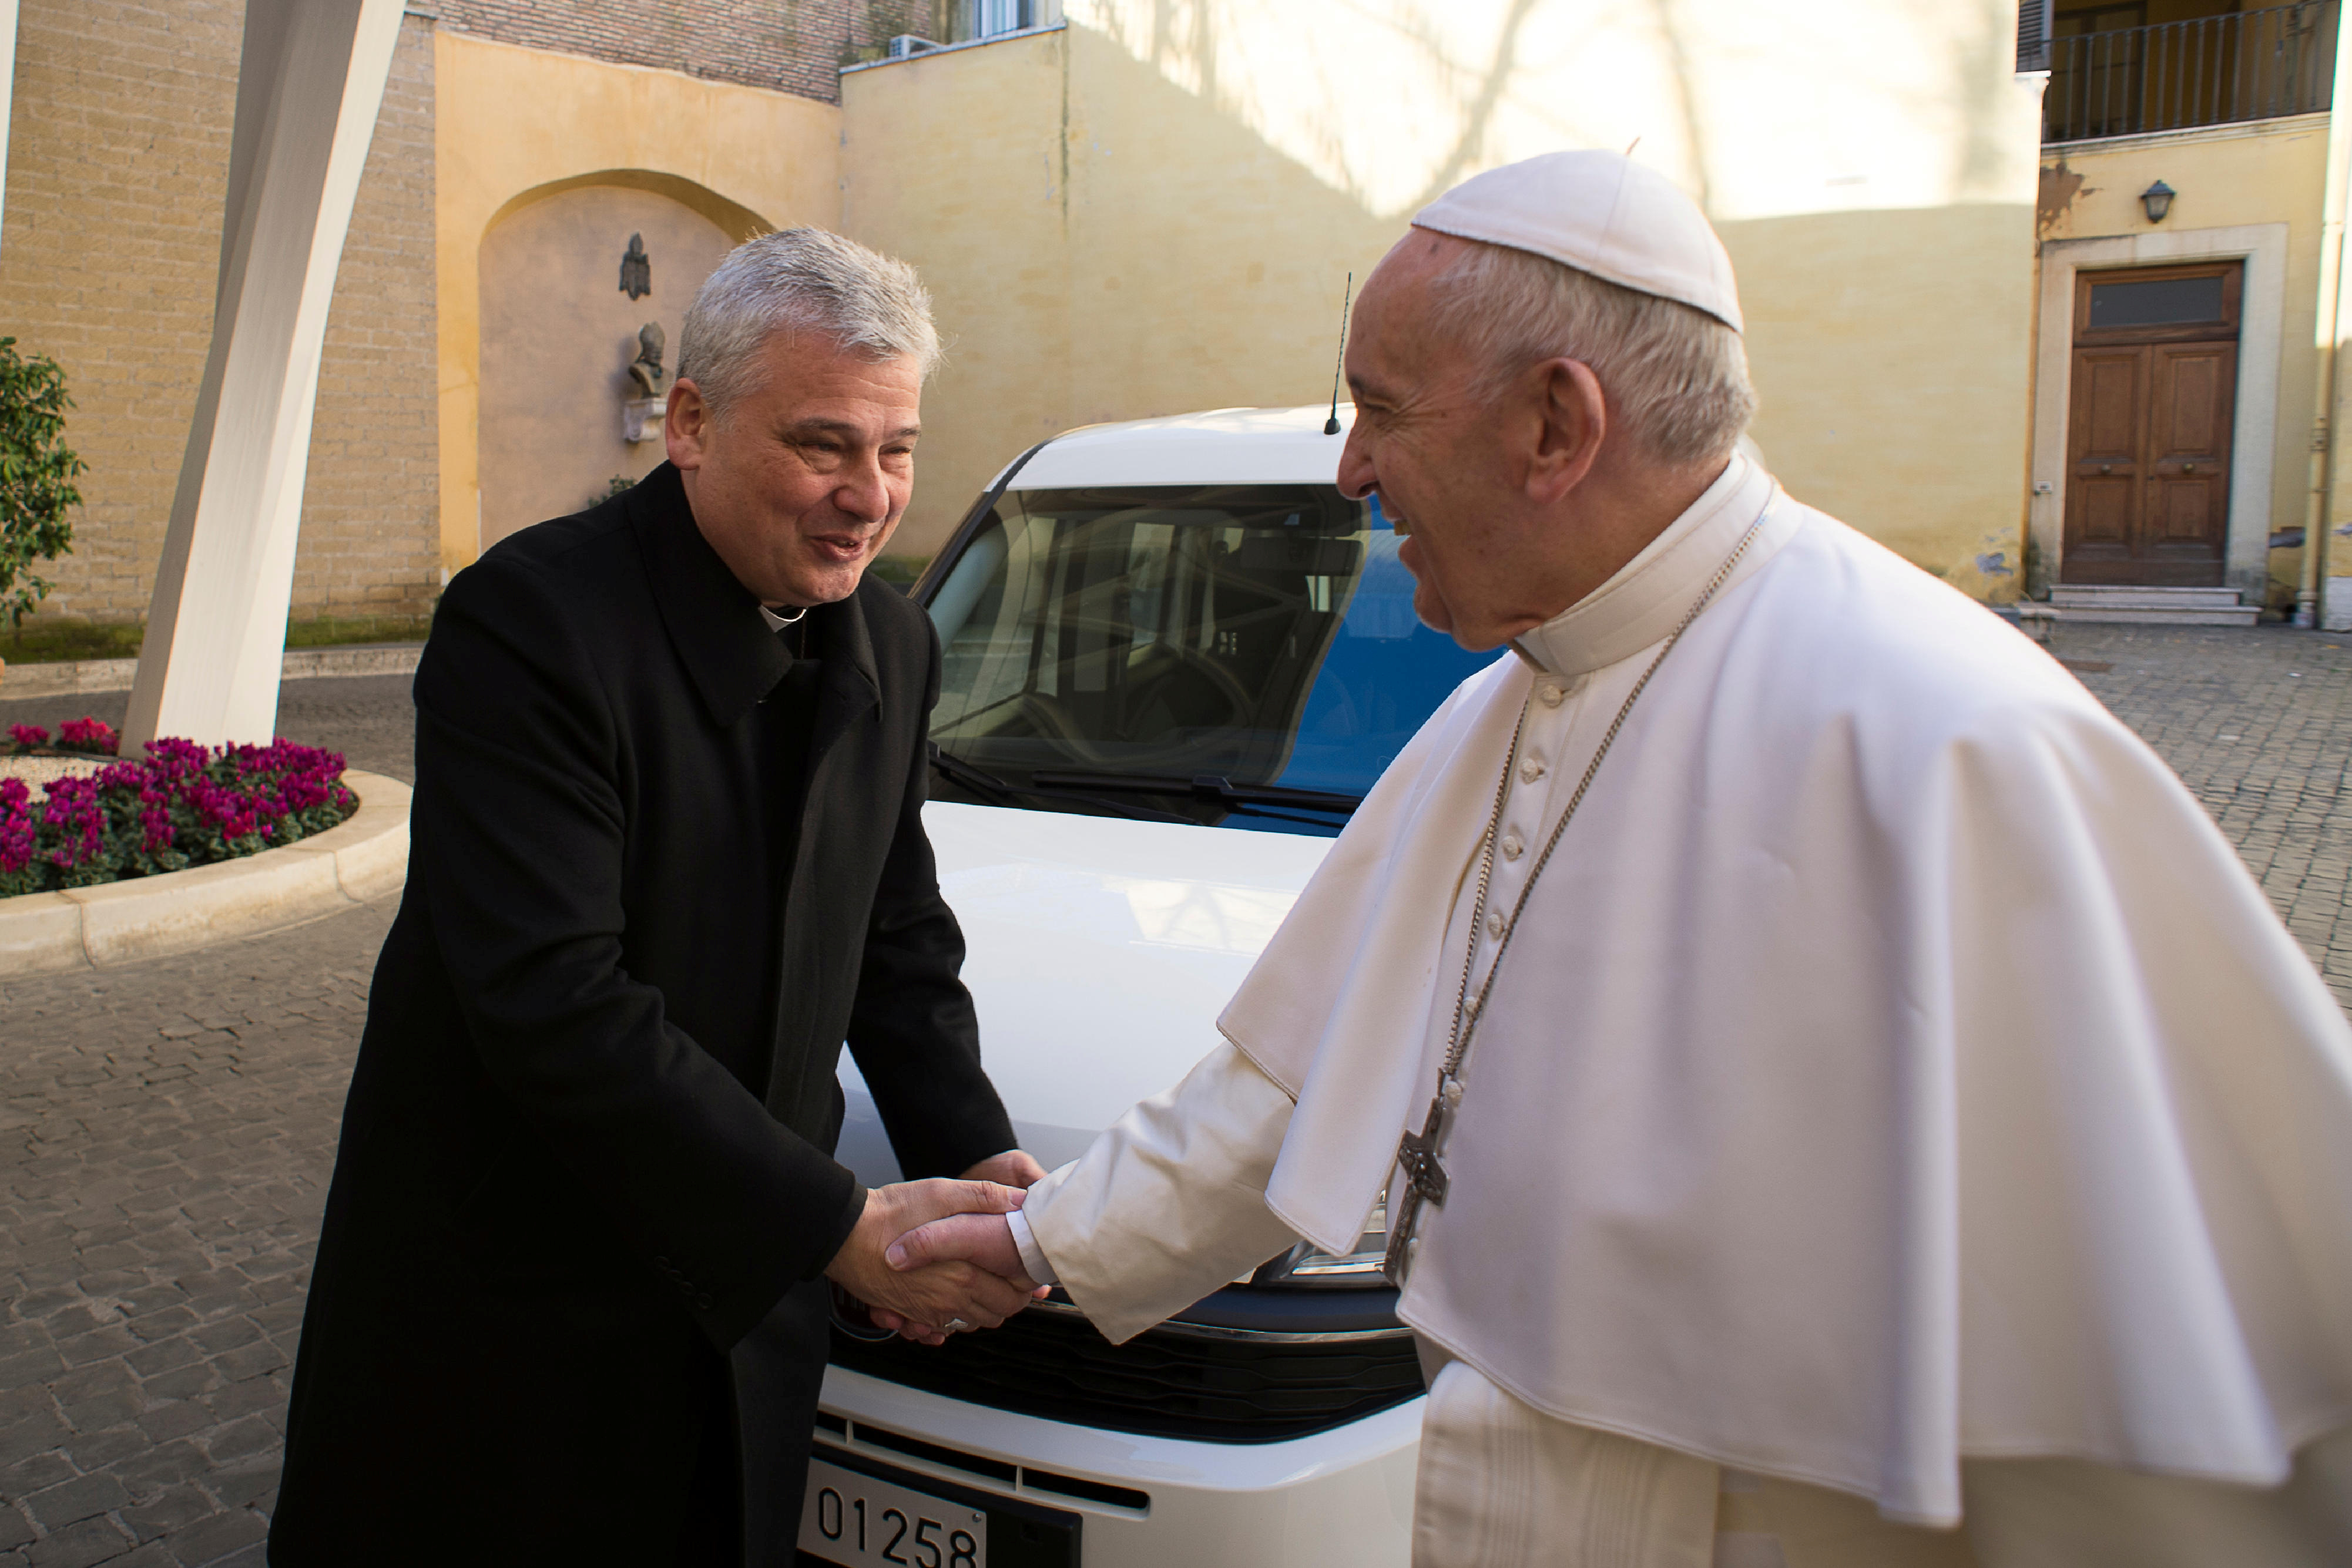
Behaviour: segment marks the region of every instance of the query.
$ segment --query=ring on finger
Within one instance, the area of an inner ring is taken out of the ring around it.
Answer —
[[[949,1319],[943,1326],[949,1333],[970,1332],[974,1325],[958,1317]]]

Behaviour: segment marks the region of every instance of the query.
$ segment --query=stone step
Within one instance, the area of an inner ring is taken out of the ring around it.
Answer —
[[[2057,618],[2062,625],[2094,623],[2115,624],[2252,626],[2259,622],[2260,608],[2253,606],[2203,608],[2156,608],[2107,605],[2057,607]]]
[[[2221,587],[2163,587],[2087,585],[2062,585],[2052,588],[2051,603],[2060,609],[2126,608],[2179,610],[2236,610],[2242,607],[2239,593]]]

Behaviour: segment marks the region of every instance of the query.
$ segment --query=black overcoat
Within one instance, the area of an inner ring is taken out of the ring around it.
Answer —
[[[828,1321],[821,1271],[847,1235],[865,1195],[831,1154],[843,1110],[835,1071],[845,1039],[909,1176],[954,1174],[1014,1142],[982,1067],[959,928],[941,897],[922,823],[928,713],[939,691],[939,643],[922,611],[870,576],[850,599],[809,612],[815,688],[791,703],[793,659],[695,526],[677,472],[667,466],[612,502],[511,536],[451,581],[416,674],[417,773],[407,889],[376,970],[304,1320],[270,1558],[282,1568],[380,1563],[664,1563],[679,1559],[681,1522],[709,1493],[710,1428],[737,1433],[746,1561],[790,1563]]]

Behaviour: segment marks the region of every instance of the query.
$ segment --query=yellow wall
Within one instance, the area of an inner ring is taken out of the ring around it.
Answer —
[[[436,34],[436,235],[443,568],[455,571],[478,554],[479,465],[498,458],[478,450],[481,244],[493,223],[535,199],[592,183],[654,191],[692,205],[736,240],[795,223],[838,226],[840,110],[808,99],[505,45],[442,31]]]
[[[1429,197],[1482,169],[1563,146],[1625,147],[1698,195],[1724,234],[1742,281],[1766,456],[1795,494],[1840,513],[1973,593],[2013,597],[2021,556],[2038,102],[2012,80],[2013,11],[2000,0],[1918,7],[1843,0],[1801,8],[1720,0],[1634,8],[1602,0],[1070,0],[1066,30],[854,71],[844,78],[844,231],[916,263],[937,294],[952,358],[929,394],[917,498],[898,549],[935,549],[990,473],[1025,446],[1072,424],[1224,405],[1313,402],[1329,395],[1343,276],[1362,277]]]
[[[1404,226],[1369,214],[1099,37],[1075,27],[853,74],[845,78],[845,233],[914,263],[931,289],[950,356],[927,393],[915,498],[893,551],[931,552],[997,468],[1031,444],[1073,425],[1220,406],[1313,402],[1330,395],[1344,276],[1352,267],[1359,282]]]
[[[2309,500],[2317,367],[2316,300],[2328,134],[2326,116],[2311,116],[2074,147],[2050,158],[2043,168],[2042,239],[2062,240],[2146,234],[2151,231],[2138,195],[2159,178],[2178,192],[2162,228],[2171,232],[2278,223],[2289,225],[2278,376],[2270,529],[2304,527]],[[2273,601],[2291,598],[2300,563],[2300,550],[2271,551]]]

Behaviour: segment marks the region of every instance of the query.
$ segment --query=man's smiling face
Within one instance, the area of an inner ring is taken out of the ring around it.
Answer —
[[[733,574],[766,605],[803,605],[835,601],[854,593],[863,571],[894,533],[911,495],[914,445],[919,431],[920,369],[913,359],[874,361],[843,350],[823,334],[783,329],[765,340],[754,384],[716,418],[690,377],[673,386],[666,434],[669,457],[680,471],[696,524]]]
[[[1352,497],[1377,491],[1383,510],[1407,537],[1399,556],[1416,579],[1415,609],[1421,620],[1474,651],[1493,647],[1543,619],[1525,599],[1517,502],[1507,482],[1491,398],[1482,394],[1470,357],[1431,328],[1428,287],[1465,242],[1416,230],[1392,250],[1365,285],[1344,361],[1357,412],[1339,465],[1339,486]]]

